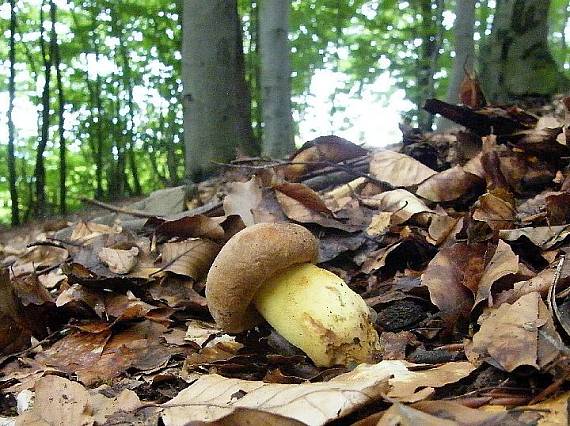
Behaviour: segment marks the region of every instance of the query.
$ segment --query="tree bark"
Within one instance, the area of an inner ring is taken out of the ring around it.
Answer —
[[[457,103],[459,99],[458,95],[460,86],[465,76],[465,71],[473,71],[474,58],[475,52],[474,38],[475,16],[475,5],[477,0],[456,0],[456,8],[455,12],[456,18],[454,25],[454,50],[455,54],[452,72],[449,83],[447,92],[446,101],[453,104]],[[453,126],[453,122],[442,118],[438,123],[438,130],[443,131]]]
[[[236,41],[239,25],[236,0],[188,0],[184,2],[183,25],[183,64],[182,69],[183,85],[184,131],[186,175],[191,179],[201,179],[215,170],[214,162],[227,162],[234,158],[238,147],[245,147],[252,143],[243,130],[243,117],[239,117],[245,109],[240,106],[240,86],[246,84],[238,80],[245,78],[239,72],[238,55],[243,55]]]
[[[45,190],[46,176],[45,171],[44,154],[47,144],[49,133],[50,107],[49,103],[50,99],[50,84],[52,59],[47,50],[44,35],[43,25],[44,19],[43,7],[46,1],[43,0],[40,10],[40,35],[39,39],[40,43],[41,55],[43,60],[45,81],[42,91],[41,99],[42,111],[41,130],[36,153],[36,159],[34,175],[35,179],[36,204],[35,213],[36,217],[44,217],[47,212],[47,204]]]
[[[10,0],[11,13],[10,18],[9,60],[10,64],[10,70],[8,86],[9,96],[9,102],[7,114],[8,126],[8,147],[7,145],[9,180],[9,185],[11,201],[11,222],[13,226],[19,225],[20,221],[19,202],[17,186],[17,179],[15,153],[15,127],[13,121],[13,114],[15,95],[15,43],[16,19],[15,0]]]
[[[548,13],[551,0],[498,0],[491,32],[486,45],[481,51],[480,57],[481,65],[481,79],[485,95],[491,102],[510,102],[535,97],[547,97],[568,87],[568,81],[558,69],[548,47]]]
[[[439,51],[443,37],[443,27],[442,23],[443,15],[443,0],[434,0],[436,8],[432,8],[432,0],[419,0],[419,10],[422,16],[421,35],[422,41],[418,71],[418,88],[420,89],[418,103],[418,125],[421,130],[432,131],[434,117],[422,109],[425,100],[435,97],[435,93],[434,76],[437,70],[437,64],[439,56]]]
[[[291,111],[291,77],[288,38],[289,30],[289,19],[290,0],[265,0],[260,3],[259,20],[259,32],[261,59],[262,110],[264,123],[263,138],[263,150],[265,154],[273,158],[282,158],[291,153],[294,149],[293,129]]]
[[[63,88],[60,65],[61,61],[59,45],[57,39],[57,35],[55,29],[56,19],[56,6],[53,0],[50,0],[50,17],[52,24],[50,39],[50,54],[53,58],[56,76],[56,82],[58,94],[58,124],[59,146],[59,172],[60,176],[59,183],[59,192],[60,196],[59,203],[59,213],[64,216],[67,212],[66,203],[66,196],[67,192],[66,183],[66,175],[67,171],[66,162],[66,147],[64,135],[64,114],[65,102]]]

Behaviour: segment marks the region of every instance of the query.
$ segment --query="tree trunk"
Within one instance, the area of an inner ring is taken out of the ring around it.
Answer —
[[[264,125],[263,138],[263,150],[265,154],[273,158],[282,158],[294,151],[293,129],[291,111],[291,76],[288,40],[289,28],[288,20],[290,5],[290,0],[265,0],[260,3],[259,20],[259,31],[261,58],[262,109]]]
[[[465,76],[465,71],[473,72],[474,57],[475,53],[474,48],[475,7],[476,0],[457,0],[455,13],[456,17],[454,25],[454,50],[455,54],[453,68],[448,87],[446,99],[448,103],[456,104],[459,99],[458,95],[460,86]],[[441,119],[438,123],[438,130],[443,131],[451,127],[454,123],[446,119]]]
[[[11,202],[11,222],[13,226],[19,225],[20,221],[19,203],[16,178],[17,180],[15,153],[15,129],[12,117],[13,113],[15,94],[15,43],[16,21],[15,0],[10,0],[11,13],[10,18],[9,60],[10,64],[10,70],[8,86],[9,96],[9,102],[7,115],[8,123],[8,144],[7,148],[8,154],[8,159],[9,183]]]
[[[491,32],[486,45],[481,51],[480,57],[481,65],[481,79],[486,98],[493,102],[510,102],[535,97],[547,97],[568,87],[568,82],[558,68],[549,50],[547,38],[548,34],[548,13],[551,0],[498,0]]]
[[[56,16],[56,7],[54,1],[50,0],[50,16],[52,24],[50,39],[50,54],[53,58],[56,75],[56,82],[58,93],[58,124],[59,146],[59,172],[60,176],[59,185],[59,191],[60,195],[59,204],[59,211],[61,215],[67,214],[66,203],[66,196],[67,192],[66,183],[66,175],[67,171],[66,164],[66,147],[64,135],[64,112],[65,102],[61,75],[60,62],[61,64],[60,51],[55,30]]]
[[[443,27],[442,23],[443,15],[443,0],[434,0],[435,8],[432,8],[432,0],[419,0],[419,10],[422,16],[421,35],[422,41],[418,71],[418,87],[420,91],[417,104],[418,106],[418,125],[420,129],[428,131],[432,130],[434,116],[423,110],[423,104],[426,99],[433,98],[435,94],[434,76],[437,70],[437,64],[443,36]]]
[[[238,55],[243,55],[236,40],[239,25],[236,0],[188,0],[184,2],[183,25],[183,59],[182,74],[184,86],[183,91],[185,160],[187,177],[198,180],[216,169],[213,162],[227,162],[234,158],[238,147],[244,147],[251,143],[244,134],[240,114],[245,110],[239,106],[244,100],[239,97],[240,80],[244,78],[239,72]]]
[[[50,105],[49,106],[50,96],[50,84],[52,59],[47,50],[44,35],[43,25],[44,19],[43,7],[46,1],[43,0],[40,10],[40,35],[39,39],[44,68],[44,76],[45,80],[41,97],[42,111],[41,118],[41,131],[36,153],[36,161],[34,175],[35,179],[36,201],[35,215],[43,218],[46,214],[47,206],[45,190],[46,179],[44,159],[44,154],[47,144],[49,133]]]

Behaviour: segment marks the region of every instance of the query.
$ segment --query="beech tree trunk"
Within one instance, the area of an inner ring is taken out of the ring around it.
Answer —
[[[9,185],[11,201],[11,222],[13,226],[19,225],[20,221],[19,203],[16,178],[17,178],[16,170],[15,149],[15,127],[13,121],[13,114],[15,94],[15,43],[16,21],[15,0],[10,0],[11,13],[10,18],[9,60],[10,64],[9,83],[8,81],[9,101],[7,114],[8,126],[8,142],[7,151],[8,157]]]
[[[490,36],[480,53],[481,69],[481,80],[486,98],[492,102],[510,102],[527,98],[549,96],[568,87],[568,82],[558,68],[548,48],[548,13],[551,0],[498,0]]]
[[[59,146],[59,172],[60,176],[59,185],[59,191],[60,195],[59,204],[59,213],[64,216],[67,212],[66,205],[66,196],[67,192],[66,181],[66,175],[67,171],[66,162],[66,147],[64,135],[64,111],[65,103],[60,65],[61,62],[59,46],[55,29],[56,17],[56,6],[53,0],[50,0],[50,17],[52,24],[50,39],[50,54],[53,58],[56,75],[56,82],[58,94],[58,124]]]
[[[262,114],[264,124],[263,133],[263,150],[265,154],[273,158],[284,158],[294,150],[293,128],[291,112],[291,75],[288,40],[290,0],[265,0],[260,2],[259,21],[259,36],[261,59]]]
[[[244,115],[250,107],[242,97],[245,85],[243,69],[240,73],[240,59],[243,64],[243,57],[236,35],[240,32],[236,0],[188,0],[184,2],[183,25],[183,59],[182,68],[183,86],[184,130],[186,175],[193,180],[202,179],[216,168],[215,162],[227,162],[235,158],[237,149],[245,150],[252,146],[251,123]]]
[[[460,86],[465,76],[465,71],[473,72],[475,50],[474,49],[475,5],[477,0],[456,0],[456,8],[455,12],[456,18],[454,25],[454,50],[455,56],[446,98],[447,102],[453,104],[457,103],[459,99],[458,95]],[[453,126],[453,122],[446,119],[442,119],[438,121],[438,130],[443,131]]]
[[[42,112],[41,115],[41,129],[36,152],[36,160],[34,173],[36,198],[35,215],[38,217],[44,217],[47,212],[47,204],[45,190],[46,176],[44,160],[44,154],[47,144],[49,133],[50,105],[50,86],[52,59],[46,47],[43,25],[44,19],[43,6],[46,0],[43,0],[40,12],[40,35],[39,39],[44,68],[44,77],[45,79],[41,97]]]

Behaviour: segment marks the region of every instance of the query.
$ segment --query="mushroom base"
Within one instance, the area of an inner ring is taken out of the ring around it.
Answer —
[[[304,264],[288,268],[262,285],[255,296],[254,303],[259,312],[273,328],[292,344],[305,352],[317,366],[346,365],[352,363],[371,362],[379,349],[378,335],[371,322],[368,307],[362,298],[348,287],[341,278],[330,272],[311,264]]]

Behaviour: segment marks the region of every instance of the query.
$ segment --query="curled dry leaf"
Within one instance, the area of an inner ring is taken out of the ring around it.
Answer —
[[[274,414],[297,420],[309,425],[321,425],[329,421],[343,417],[364,405],[379,400],[385,395],[391,398],[407,402],[418,401],[431,395],[436,387],[455,382],[471,373],[475,367],[468,362],[450,363],[424,371],[411,371],[414,365],[401,361],[383,361],[374,365],[361,364],[352,371],[338,376],[328,382],[320,383],[290,384],[278,384],[227,378],[217,375],[208,375],[200,378],[163,406],[162,420],[166,426],[183,425],[193,421],[213,421],[223,418],[238,409],[251,409]]]
[[[503,241],[499,240],[497,247],[492,258],[486,266],[478,284],[476,293],[475,294],[475,305],[476,305],[485,300],[489,300],[489,305],[493,306],[493,300],[491,294],[491,289],[494,283],[500,279],[509,275],[513,275],[519,273],[519,260],[517,255],[515,255],[510,246]]]
[[[404,189],[395,189],[397,190],[387,191],[382,193],[362,200],[363,204],[368,206],[377,208],[383,212],[388,212],[392,213],[391,218],[391,224],[401,224],[411,219],[414,215],[418,215],[422,213],[427,213],[430,217],[436,215],[435,211],[426,206],[424,202],[408,191]]]
[[[562,225],[558,226],[528,227],[499,231],[499,237],[506,241],[515,241],[520,238],[525,237],[542,250],[547,250],[566,239],[570,234],[570,225]]]
[[[91,239],[98,236],[106,234],[118,234],[122,232],[122,228],[117,225],[111,227],[106,225],[100,224],[94,222],[90,222],[80,221],[74,228],[70,237],[70,241],[77,241],[86,242]]]
[[[554,279],[555,273],[554,269],[548,268],[538,273],[536,276],[524,281],[517,282],[514,284],[513,289],[506,290],[500,293],[495,297],[494,306],[498,306],[504,303],[513,303],[523,295],[534,292],[538,292],[541,296],[546,297]]]
[[[209,239],[188,239],[180,242],[166,243],[162,246],[162,261],[165,266],[163,270],[185,276],[190,277],[197,281],[203,278],[209,269],[221,246],[217,243],[210,240]]]
[[[373,154],[370,163],[370,174],[380,180],[388,183],[396,187],[409,187],[417,185],[424,181],[430,177],[438,173],[411,157],[404,154],[386,150]]]
[[[138,260],[137,257],[139,253],[138,247],[133,247],[128,250],[116,249],[107,247],[103,247],[97,251],[97,255],[102,262],[108,267],[111,272],[122,275],[127,274],[136,266]]]
[[[475,206],[472,216],[474,220],[486,222],[492,230],[510,229],[514,227],[515,212],[512,204],[504,199],[490,192],[489,192],[481,196],[480,196]]]
[[[140,406],[140,400],[133,391],[126,389],[112,399],[93,391],[89,391],[80,384],[55,375],[51,375],[40,379],[35,386],[36,394],[33,407],[19,416],[16,420],[16,425],[43,424],[82,425],[99,424],[105,423],[106,418],[119,411],[132,411]]]
[[[440,309],[442,317],[446,323],[448,329],[452,329],[459,319],[465,319],[469,316],[474,301],[472,289],[476,289],[484,270],[484,257],[487,247],[483,244],[475,244],[457,243],[442,249],[430,262],[421,278],[422,284],[428,287],[432,303]]]
[[[214,336],[222,333],[222,330],[214,324],[192,319],[187,324],[187,330],[185,335],[184,340],[194,343],[200,347],[201,347]]]
[[[447,202],[456,200],[463,196],[472,192],[482,186],[482,180],[477,176],[467,172],[459,165],[436,174],[432,176],[420,184],[417,189],[416,194],[417,195],[433,202]]]
[[[496,309],[489,309],[489,315],[482,315],[479,320],[481,328],[465,346],[466,354],[469,360],[477,365],[485,361],[497,367],[509,372],[520,366],[532,366],[538,369],[546,366],[553,362],[559,356],[559,348],[563,346],[561,340],[556,331],[548,309],[537,292],[524,295],[512,304],[504,303]]]
[[[244,224],[248,227],[256,223],[253,215],[253,211],[258,208],[262,200],[262,189],[261,184],[258,179],[254,176],[249,181],[244,183],[240,182],[231,183],[228,195],[224,199],[223,206],[226,216],[236,215],[240,216]]]
[[[224,239],[225,235],[224,229],[221,225],[226,218],[224,217],[210,217],[202,215],[197,215],[193,216],[188,216],[177,219],[164,221],[157,219],[147,221],[147,225],[159,223],[155,230],[155,234],[168,238],[205,238],[217,241]]]
[[[284,183],[274,187],[276,197],[283,211],[288,218],[294,221],[302,223],[315,223],[327,228],[332,228],[352,232],[362,228],[365,226],[344,223],[334,218],[332,212],[326,205],[317,193],[307,186],[302,184]]]
[[[369,151],[347,140],[337,136],[331,135],[318,137],[306,143],[290,157],[290,161],[298,164],[291,164],[285,170],[285,177],[290,181],[296,181],[304,174],[309,172],[326,166],[326,164],[310,164],[313,163],[336,163],[358,157],[365,156]]]

